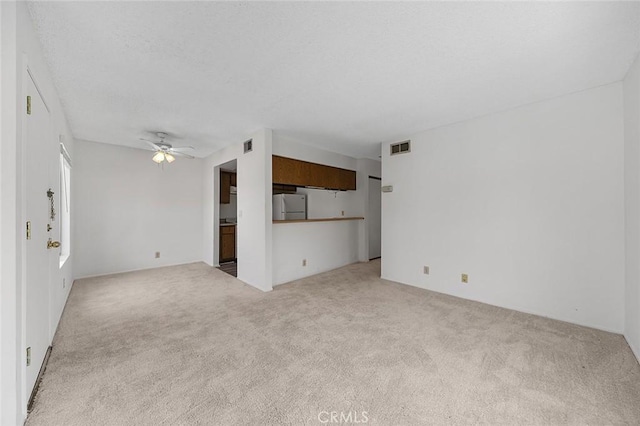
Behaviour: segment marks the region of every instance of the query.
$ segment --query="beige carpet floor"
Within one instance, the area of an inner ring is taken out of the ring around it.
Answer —
[[[54,342],[54,348],[28,425],[223,425],[320,424],[331,419],[330,412],[342,413],[344,419],[386,425],[450,424],[640,424],[640,367],[621,336],[451,297],[378,279],[380,262],[364,264],[356,264],[276,288],[270,293],[261,293],[221,271],[199,263],[76,281]]]

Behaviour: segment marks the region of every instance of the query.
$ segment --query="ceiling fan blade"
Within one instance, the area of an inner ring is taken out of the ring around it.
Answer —
[[[174,147],[171,149],[177,152],[182,152],[192,150],[196,149],[195,148],[191,146],[185,146],[181,147]]]
[[[160,150],[160,147],[155,143],[151,141],[146,139],[140,138],[140,140],[146,142],[149,147],[151,148],[155,151]]]
[[[194,159],[195,157],[191,155],[184,153],[175,151],[172,149],[167,152],[171,153],[173,155],[181,157],[189,158],[190,159]]]

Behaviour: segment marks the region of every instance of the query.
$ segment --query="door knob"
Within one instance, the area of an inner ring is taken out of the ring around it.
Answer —
[[[52,241],[51,238],[47,241],[47,249],[56,248],[60,247],[60,242],[56,241]]]

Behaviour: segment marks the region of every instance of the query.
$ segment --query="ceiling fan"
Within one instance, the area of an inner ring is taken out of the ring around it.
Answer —
[[[185,151],[194,150],[193,146],[175,147],[164,141],[168,134],[164,132],[156,132],[156,135],[159,139],[159,141],[154,141],[143,138],[139,139],[145,142],[155,153],[152,158],[153,161],[159,164],[164,162],[171,163],[175,160],[175,156],[185,157],[186,158],[192,159],[196,158],[192,155],[185,153]]]

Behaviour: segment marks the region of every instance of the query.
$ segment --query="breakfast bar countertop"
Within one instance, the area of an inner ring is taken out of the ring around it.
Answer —
[[[352,220],[364,220],[364,217],[336,217],[334,218],[324,218],[306,219],[284,220],[273,220],[273,224],[288,223],[294,223],[317,222],[339,221]]]

